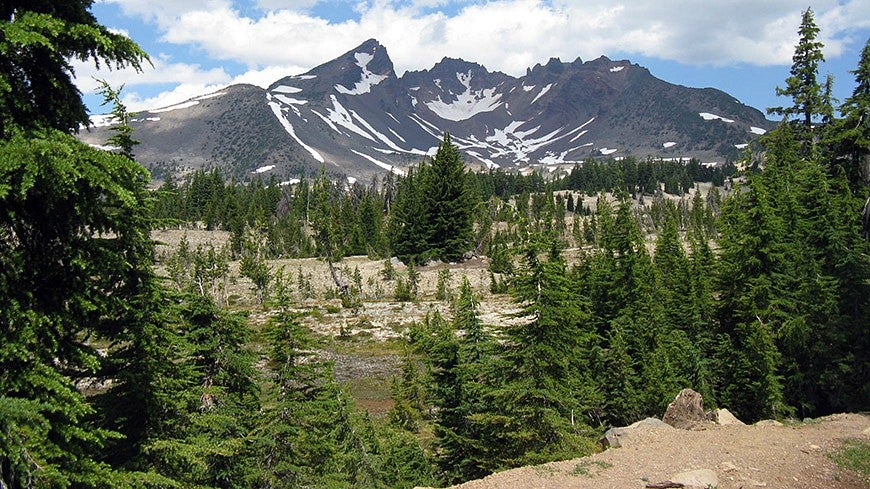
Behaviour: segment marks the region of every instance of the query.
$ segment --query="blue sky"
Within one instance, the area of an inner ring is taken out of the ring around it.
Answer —
[[[590,60],[603,55],[615,60],[627,59],[649,69],[656,77],[685,86],[718,88],[759,109],[789,103],[785,98],[775,96],[775,86],[783,86],[789,71],[801,15],[807,4],[793,0],[645,0],[290,0],[96,0],[92,9],[100,23],[129,35],[149,53],[155,66],[140,73],[128,71],[96,71],[91,64],[76,63],[77,82],[92,113],[102,113],[93,77],[105,78],[114,86],[124,85],[125,100],[132,111],[165,106],[239,82],[266,86],[285,75],[300,74],[373,38],[385,45],[399,75],[408,70],[427,69],[446,55],[480,63],[489,69],[519,76],[529,67],[552,58]],[[841,101],[852,93],[858,56],[870,36],[870,3],[866,0],[831,0],[812,3],[827,61],[820,71],[835,75],[835,94]]]

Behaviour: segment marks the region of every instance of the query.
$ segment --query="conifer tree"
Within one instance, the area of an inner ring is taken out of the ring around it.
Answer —
[[[262,414],[252,435],[261,465],[257,485],[266,487],[337,486],[358,484],[365,486],[374,484],[374,461],[369,458],[369,448],[357,433],[351,414],[351,406],[334,379],[331,364],[317,360],[313,355],[315,342],[307,328],[301,324],[290,309],[289,284],[280,271],[275,278],[275,301],[278,311],[274,319],[265,331],[270,345],[270,360],[274,375],[274,384],[269,390]]]
[[[133,147],[139,144],[139,141],[135,140],[132,135],[133,129],[130,125],[130,120],[137,114],[128,112],[126,106],[121,99],[121,92],[123,89],[123,85],[117,89],[112,88],[105,80],[97,80],[99,84],[98,93],[103,95],[104,99],[102,105],[111,104],[111,119],[115,124],[110,129],[116,133],[107,140],[107,145],[117,147],[120,154],[134,160]]]
[[[422,262],[421,255],[428,250],[428,226],[424,218],[425,214],[422,193],[422,183],[424,176],[428,171],[428,166],[424,164],[415,172],[413,168],[409,170],[407,175],[399,180],[397,184],[397,196],[393,205],[388,226],[391,248],[397,258],[407,264]]]
[[[502,332],[505,343],[498,369],[500,380],[485,397],[489,410],[472,418],[480,425],[488,449],[482,467],[489,470],[541,462],[567,456],[576,456],[588,448],[582,434],[587,428],[575,419],[577,414],[586,412],[589,401],[581,396],[587,389],[581,383],[583,371],[591,367],[582,361],[596,345],[596,336],[587,323],[588,313],[572,294],[566,274],[565,261],[553,252],[545,262],[539,256],[543,250],[537,242],[531,241],[525,247],[525,269],[518,275],[513,288],[515,300],[522,306],[526,323],[505,328]]]
[[[463,162],[458,149],[452,142],[449,133],[445,133],[423,182],[424,215],[428,223],[429,228],[427,232],[428,249],[432,252],[434,258],[447,262],[459,261],[465,252],[471,249],[472,219],[474,204]]]
[[[456,483],[484,476],[488,473],[484,463],[487,451],[485,446],[486,441],[480,425],[472,420],[475,415],[486,412],[483,398],[487,389],[486,375],[489,373],[495,344],[478,317],[478,305],[468,279],[464,278],[456,305],[456,315],[451,329],[446,330],[447,334],[438,338],[430,354],[433,368],[434,404],[438,407],[435,429],[437,444],[437,460],[446,483]]]
[[[870,39],[867,40],[862,50],[857,68],[853,72],[856,85],[852,94],[840,108],[842,118],[835,120],[827,134],[826,142],[831,145],[831,164],[842,164],[855,196],[862,201],[870,191],[870,141],[870,84]]]
[[[28,0],[9,0],[0,7],[0,67],[0,140],[10,137],[14,126],[24,129],[53,128],[65,133],[88,123],[87,110],[73,81],[72,60],[93,60],[96,65],[104,64],[116,70],[128,66],[140,72],[143,62],[148,62],[147,54],[135,43],[122,34],[116,33],[99,23],[90,11],[92,0],[72,0],[64,2],[36,2]]]
[[[102,466],[95,462],[99,449],[110,437],[85,419],[94,412],[76,388],[76,380],[96,375],[100,363],[95,349],[84,340],[90,335],[118,341],[131,324],[147,324],[155,306],[150,303],[157,284],[151,268],[152,245],[149,232],[149,201],[145,185],[147,173],[129,159],[88,148],[70,136],[56,131],[38,131],[0,143],[0,269],[2,330],[0,361],[0,391],[5,407],[30,409],[26,419],[14,414],[3,418],[22,423],[16,429],[29,433],[27,444],[0,448],[0,464],[17,466],[2,475],[17,479],[1,481],[12,488],[28,480],[57,487],[98,485]]]
[[[814,145],[813,124],[815,119],[823,116],[832,111],[825,103],[824,89],[818,80],[818,65],[824,61],[823,44],[817,40],[819,29],[815,22],[813,10],[809,7],[803,14],[799,31],[799,40],[793,56],[793,64],[790,72],[791,76],[786,79],[786,88],[776,88],[777,95],[790,97],[793,104],[789,107],[774,107],[768,109],[768,113],[782,115],[787,120],[794,116],[798,118],[797,136],[802,143],[801,153],[808,156],[813,151]]]
[[[250,337],[250,331],[242,316],[219,310],[210,297],[189,293],[181,305],[180,314],[184,321],[184,351],[177,361],[186,363],[190,384],[186,390],[178,393],[177,397],[186,401],[171,429],[167,429],[152,437],[144,448],[143,466],[182,484],[215,487],[238,487],[255,477],[255,464],[247,441],[255,415],[259,410],[259,390],[253,365],[254,357],[244,346]]]

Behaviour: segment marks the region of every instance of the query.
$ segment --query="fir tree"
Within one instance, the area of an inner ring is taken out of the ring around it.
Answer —
[[[843,117],[834,121],[826,135],[826,141],[831,147],[831,164],[841,164],[852,187],[852,192],[861,200],[867,196],[870,183],[870,125],[868,121],[870,117],[870,40],[867,40],[861,54],[858,66],[854,71],[856,86],[851,96],[847,98],[840,108]]]
[[[499,367],[500,382],[483,396],[490,409],[486,412],[472,417],[482,430],[487,449],[482,467],[489,470],[541,462],[582,453],[588,447],[583,437],[586,428],[573,417],[589,408],[588,401],[578,394],[588,391],[581,383],[583,370],[590,368],[581,359],[589,358],[583,353],[594,350],[597,338],[587,325],[588,314],[572,294],[566,274],[565,262],[553,253],[545,262],[539,258],[540,246],[530,241],[525,250],[525,268],[517,278],[513,287],[515,299],[523,307],[524,324],[504,328],[502,332],[505,343]]]
[[[787,120],[791,117],[797,117],[799,125],[798,137],[802,144],[802,154],[809,155],[813,151],[814,145],[813,124],[815,119],[821,117],[830,112],[830,107],[825,105],[824,90],[818,80],[818,65],[824,61],[823,44],[817,40],[819,29],[815,22],[813,10],[809,8],[802,13],[802,19],[799,31],[799,40],[794,52],[791,74],[786,80],[786,88],[776,88],[777,95],[791,97],[793,105],[789,107],[776,107],[768,109],[768,113],[782,115]]]
[[[428,223],[429,228],[427,233],[428,249],[433,253],[433,257],[446,262],[455,262],[460,260],[465,252],[471,250],[472,218],[474,204],[463,162],[458,149],[452,142],[449,133],[445,134],[423,182],[424,216]]]
[[[0,10],[0,30],[3,40],[0,47],[0,140],[10,137],[14,126],[26,129],[52,128],[67,132],[89,122],[86,108],[73,81],[72,59],[93,60],[96,65],[104,64],[111,68],[131,67],[138,72],[148,57],[139,46],[122,34],[116,33],[99,23],[90,11],[92,0],[73,0],[61,3],[16,0],[4,2]]]
[[[489,371],[495,344],[479,319],[477,302],[467,278],[464,278],[456,305],[456,315],[451,328],[444,331],[430,351],[433,374],[434,403],[438,408],[435,426],[435,433],[437,441],[437,460],[446,483],[455,483],[481,477],[487,474],[485,439],[481,425],[472,420],[473,416],[486,412],[483,398],[487,390],[486,376]]]
[[[139,141],[135,140],[132,135],[133,129],[130,125],[130,120],[137,115],[129,112],[121,99],[121,92],[124,88],[123,85],[117,89],[113,89],[105,80],[97,80],[99,84],[98,93],[104,97],[103,105],[110,104],[112,108],[110,121],[111,119],[115,124],[110,129],[116,133],[107,140],[107,145],[117,147],[120,154],[134,160],[133,147],[139,144]]]

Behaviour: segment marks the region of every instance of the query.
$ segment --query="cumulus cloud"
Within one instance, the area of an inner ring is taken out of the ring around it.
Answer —
[[[222,70],[158,59],[154,71],[135,78],[135,85],[162,82],[182,85],[161,95],[161,101],[188,92],[187,87],[211,87],[240,81],[265,86],[283,76],[301,73],[341,54],[372,37],[386,45],[398,73],[428,68],[445,56],[463,58],[512,75],[522,75],[527,68],[555,56],[567,61],[582,58],[643,56],[698,66],[790,66],[803,5],[790,0],[725,0],[700,4],[695,0],[625,2],[620,0],[365,0],[329,1],[356,10],[350,20],[332,21],[312,15],[308,10],[320,0],[256,0],[244,2],[223,0],[101,0],[119,5],[125,14],[141,18],[157,27],[161,42],[246,67],[246,73],[233,77]],[[865,41],[859,38],[870,25],[870,3],[865,0],[817,0],[813,5],[828,59],[842,55],[847,45]]]
[[[202,90],[216,89],[231,84],[234,78],[222,68],[204,69],[199,65],[186,63],[172,62],[169,56],[162,54],[151,59],[153,66],[144,65],[142,73],[138,73],[131,69],[113,70],[96,70],[93,64],[75,62],[73,66],[76,74],[76,85],[83,94],[93,94],[99,85],[96,79],[104,80],[114,87],[126,86],[122,92],[123,100],[130,110],[135,111],[150,108],[177,103],[199,94],[206,93]],[[138,91],[143,87],[169,85],[173,87],[156,96],[146,97],[140,96]]]
[[[257,7],[264,11],[281,10],[305,10],[317,4],[319,0],[257,0],[256,3]]]
[[[546,61],[550,56],[591,58],[618,53],[637,54],[690,64],[723,65],[743,64],[764,65],[789,64],[802,7],[791,0],[773,0],[759,4],[753,0],[705,3],[702,9],[694,0],[667,2],[637,2],[629,6],[609,0],[590,1],[496,0],[462,5],[454,15],[420,11],[420,5],[433,5],[433,0],[402,4],[381,0],[361,4],[358,19],[335,23],[292,9],[313,0],[259,0],[259,6],[277,8],[258,16],[244,15],[230,3],[198,0],[212,7],[177,9],[175,21],[165,26],[164,38],[167,42],[197,46],[216,58],[243,63],[253,68],[282,63],[310,67],[340,54],[368,38],[376,38],[386,45],[399,71],[429,67],[436,57],[450,55],[480,62],[491,68],[518,75],[531,63]],[[830,1],[816,7],[829,57],[840,55],[845,35],[870,16],[865,3],[857,0],[843,4]],[[110,0],[131,3],[135,0]]]

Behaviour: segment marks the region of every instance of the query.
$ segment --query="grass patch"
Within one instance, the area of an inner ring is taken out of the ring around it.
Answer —
[[[576,465],[570,474],[574,476],[584,476],[591,477],[595,474],[591,472],[596,468],[600,471],[612,467],[612,464],[603,461],[593,460],[584,460]]]
[[[836,464],[842,468],[854,471],[858,473],[864,478],[870,478],[870,441],[866,440],[852,439],[846,439],[839,449],[828,455]]]

